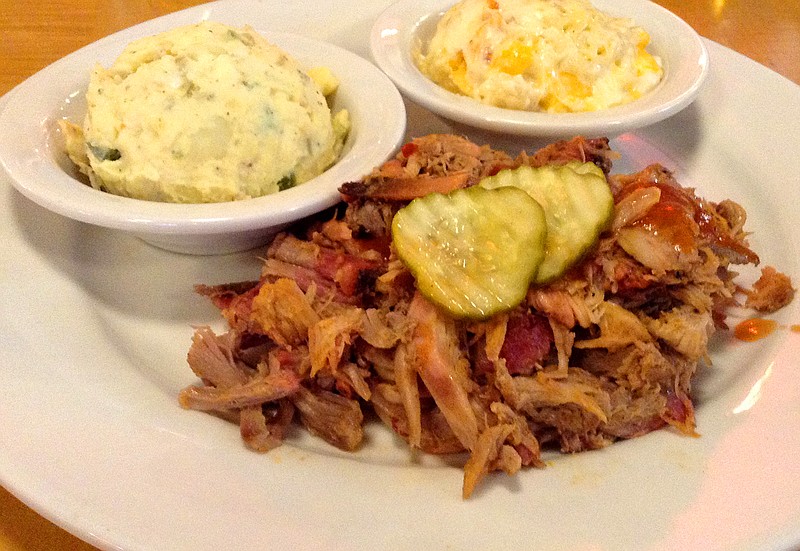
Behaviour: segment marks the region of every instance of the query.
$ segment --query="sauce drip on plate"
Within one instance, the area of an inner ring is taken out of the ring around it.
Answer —
[[[734,330],[734,336],[740,340],[750,342],[756,341],[766,337],[775,331],[778,325],[776,321],[762,318],[749,318],[737,324]]]

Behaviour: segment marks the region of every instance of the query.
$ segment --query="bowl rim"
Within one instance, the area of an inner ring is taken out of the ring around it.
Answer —
[[[406,124],[405,107],[400,93],[384,73],[367,60],[348,50],[330,43],[292,33],[254,28],[263,36],[299,59],[304,66],[326,65],[339,75],[340,86],[336,94],[337,108],[346,107],[350,113],[352,126],[341,158],[321,175],[301,185],[272,195],[232,202],[189,204],[164,203],[118,196],[94,189],[69,174],[56,159],[67,155],[56,147],[63,143],[57,121],[64,116],[64,109],[74,109],[87,85],[91,67],[97,62],[111,63],[128,43],[137,38],[164,30],[149,22],[109,35],[62,58],[32,76],[9,92],[0,115],[0,126],[14,131],[0,134],[0,164],[16,189],[39,205],[66,217],[104,227],[153,234],[219,234],[278,226],[328,208],[341,200],[338,188],[349,179],[361,178],[395,152],[404,139]],[[303,63],[310,56],[319,62]]]
[[[651,35],[650,50],[662,58],[664,77],[656,88],[635,101],[603,110],[579,113],[547,113],[506,109],[483,104],[471,98],[453,93],[434,83],[418,69],[412,55],[413,49],[422,47],[421,29],[432,29],[438,20],[457,0],[398,0],[383,11],[375,21],[370,33],[370,50],[375,62],[395,83],[404,95],[424,107],[450,120],[486,130],[524,136],[551,138],[585,134],[614,136],[661,121],[687,107],[697,96],[709,72],[709,55],[703,40],[691,26],[669,10],[647,0],[591,0],[595,7],[612,15],[630,18]]]

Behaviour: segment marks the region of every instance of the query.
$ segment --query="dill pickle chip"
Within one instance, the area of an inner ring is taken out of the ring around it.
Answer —
[[[555,280],[573,265],[596,243],[601,232],[608,227],[613,216],[613,197],[604,174],[601,169],[592,163],[571,162],[563,165],[549,165],[537,168],[526,166],[502,171],[481,181],[479,186],[489,189],[500,189],[504,187],[514,187],[524,190],[544,208],[547,221],[547,235],[545,257],[533,282],[541,284]]]
[[[433,193],[417,199],[398,211],[392,222],[392,236],[396,252],[415,277],[419,291],[429,299],[457,317],[484,319],[494,314],[514,307],[523,300],[544,256],[546,231],[545,215],[541,206],[525,192],[513,187],[491,190],[475,186],[445,194]]]

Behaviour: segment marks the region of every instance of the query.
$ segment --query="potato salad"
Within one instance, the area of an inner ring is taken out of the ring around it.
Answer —
[[[175,29],[130,43],[110,67],[95,66],[86,92],[87,114],[82,126],[63,123],[69,155],[96,188],[118,195],[147,200],[183,203],[221,202],[263,196],[300,184],[320,174],[337,160],[350,124],[346,110],[333,115],[323,92],[334,92],[337,83],[329,71],[313,71],[324,82],[318,83],[293,58],[249,28],[237,29],[219,23],[205,22]]]

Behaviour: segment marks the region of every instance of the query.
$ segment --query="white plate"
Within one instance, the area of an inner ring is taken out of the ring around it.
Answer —
[[[371,50],[377,63],[406,95],[421,105],[454,121],[486,130],[527,136],[563,138],[580,134],[590,136],[614,136],[655,123],[675,114],[691,103],[699,92],[708,72],[708,54],[702,40],[688,24],[664,8],[646,0],[592,0],[595,7],[614,16],[631,18],[651,35],[649,51],[662,59],[665,76],[655,89],[632,103],[594,112],[556,114],[505,109],[479,103],[471,98],[452,93],[437,85],[420,72],[413,58],[412,52],[426,47],[432,37],[439,19],[456,0],[399,0],[382,13],[376,21],[371,32]]]
[[[800,544],[800,386],[797,367],[800,335],[783,328],[758,343],[740,343],[722,335],[712,343],[713,364],[697,381],[699,439],[665,430],[586,454],[548,456],[548,468],[490,477],[469,501],[460,500],[460,462],[424,458],[416,464],[382,427],[371,424],[365,448],[354,456],[339,452],[296,431],[285,446],[263,456],[243,449],[237,428],[206,414],[179,409],[175,394],[194,379],[184,361],[194,323],[218,322],[217,312],[190,288],[194,282],[218,283],[253,278],[260,266],[253,253],[200,259],[154,249],[127,235],[67,220],[33,204],[3,180],[0,184],[2,342],[0,364],[0,483],[44,516],[103,549],[141,550],[292,549],[417,549],[658,550],[795,550]],[[800,148],[800,87],[719,45],[708,43],[713,67],[705,90],[689,109],[661,124],[613,142],[625,158],[620,168],[636,168],[657,159],[676,169],[679,178],[711,199],[733,198],[747,206],[753,245],[766,264],[775,264],[799,282],[800,181],[788,155]],[[236,23],[293,27],[364,53],[372,21],[385,5],[370,2],[357,12],[345,1],[326,0],[313,4],[223,2],[172,15],[154,25],[196,20],[207,14]],[[410,104],[410,132],[447,130],[447,124]],[[800,323],[798,300],[774,317],[783,324]],[[750,270],[741,277],[746,284],[755,276]]]
[[[338,189],[342,182],[356,180],[393,154],[403,137],[406,117],[400,95],[389,79],[371,63],[347,50],[325,42],[291,33],[275,31],[268,21],[254,26],[265,38],[287,51],[305,67],[326,66],[339,76],[340,84],[333,101],[333,110],[347,109],[350,115],[351,129],[340,159],[321,175],[301,185],[279,193],[247,200],[208,204],[175,204],[122,197],[96,190],[76,179],[74,168],[64,152],[65,146],[57,123],[62,117],[81,125],[86,109],[84,95],[91,69],[97,62],[109,67],[131,39],[156,33],[178,18],[172,17],[109,36],[56,62],[25,81],[13,90],[0,114],[0,127],[17,130],[0,134],[0,163],[22,193],[44,207],[71,218],[105,227],[126,230],[162,248],[191,254],[220,254],[246,250],[263,244],[288,223],[330,207],[340,201]]]

